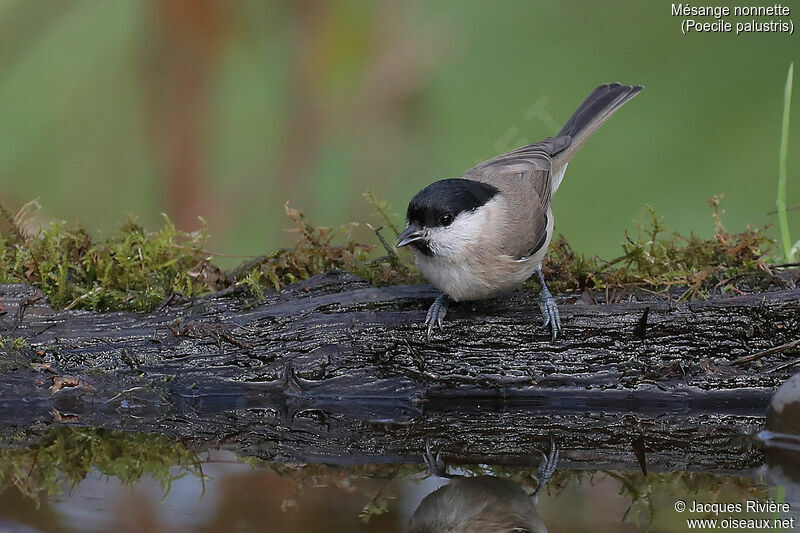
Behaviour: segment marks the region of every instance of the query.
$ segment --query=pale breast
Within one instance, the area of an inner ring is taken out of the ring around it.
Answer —
[[[428,281],[455,301],[467,301],[493,298],[518,288],[535,272],[541,261],[536,262],[534,258],[518,260],[510,256],[499,256],[489,257],[484,254],[475,254],[472,261],[464,262],[447,261],[434,256],[427,256],[415,251],[414,256],[417,266]]]

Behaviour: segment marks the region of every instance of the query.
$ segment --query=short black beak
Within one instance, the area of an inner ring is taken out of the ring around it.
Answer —
[[[410,223],[400,234],[397,239],[396,247],[402,247],[407,245],[418,240],[422,239],[424,234],[422,230],[414,225]]]

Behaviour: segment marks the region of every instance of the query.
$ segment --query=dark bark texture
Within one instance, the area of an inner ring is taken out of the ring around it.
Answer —
[[[422,322],[436,291],[428,286],[373,287],[348,273],[329,272],[270,295],[256,306],[237,294],[217,294],[165,306],[152,314],[54,311],[33,287],[0,284],[0,301],[7,312],[0,316],[0,333],[5,339],[21,337],[28,343],[19,351],[9,351],[0,368],[0,426],[19,429],[37,422],[57,422],[163,433],[208,445],[229,446],[267,460],[318,461],[339,464],[366,462],[418,462],[427,439],[454,462],[529,462],[554,434],[565,452],[561,462],[571,468],[639,468],[645,462],[650,470],[738,471],[760,464],[761,455],[743,436],[759,430],[770,395],[794,370],[800,326],[800,288],[685,303],[643,292],[617,303],[604,303],[605,294],[557,297],[565,333],[553,344],[541,324],[537,295],[522,291],[495,301],[451,305],[444,328],[427,343]]]

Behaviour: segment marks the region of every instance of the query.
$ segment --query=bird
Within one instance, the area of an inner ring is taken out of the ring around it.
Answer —
[[[533,274],[537,275],[541,289],[539,306],[543,316],[542,329],[550,327],[552,343],[562,333],[562,327],[557,305],[544,280],[541,264],[553,235],[554,221],[551,206],[553,196],[560,186],[569,162],[590,136],[613,114],[642,90],[644,86],[607,83],[595,88],[574,112],[555,136],[504,153],[477,165],[458,177],[439,180],[422,189],[411,199],[406,212],[406,227],[397,237],[396,247],[409,246],[415,263],[423,276],[441,292],[430,307],[425,320],[429,343],[435,324],[442,330],[449,302],[473,301],[498,297],[519,288]]]
[[[549,453],[537,451],[542,457],[536,477],[538,484],[531,494],[511,479],[485,475],[470,477],[449,474],[446,464],[441,459],[440,453],[434,456],[428,442],[423,458],[431,474],[451,480],[424,498],[410,518],[406,528],[406,533],[439,532],[488,533],[501,532],[536,533],[548,531],[545,524],[538,512],[538,494],[551,478],[557,467],[559,451],[551,435]]]

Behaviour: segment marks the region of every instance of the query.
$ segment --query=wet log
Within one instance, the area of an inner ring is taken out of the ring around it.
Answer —
[[[652,469],[738,470],[758,463],[760,455],[726,444],[760,427],[768,397],[794,371],[800,328],[800,288],[685,302],[645,292],[628,295],[624,301],[605,303],[606,294],[557,297],[565,333],[554,344],[540,325],[537,295],[521,291],[499,300],[452,305],[442,331],[427,342],[422,322],[436,291],[428,286],[374,287],[348,273],[330,272],[271,294],[256,304],[232,290],[187,301],[169,302],[153,313],[101,313],[52,309],[36,289],[23,285],[0,285],[0,299],[6,311],[0,318],[0,333],[5,339],[21,337],[27,346],[7,352],[0,376],[0,426],[21,428],[40,420],[165,433],[172,436],[235,446],[265,459],[326,461],[333,463],[418,461],[425,439],[442,440],[438,447],[454,461],[482,460],[515,461],[546,444],[548,433],[556,433],[569,453],[563,460],[577,468],[617,465],[638,468],[640,452],[651,454]]]

